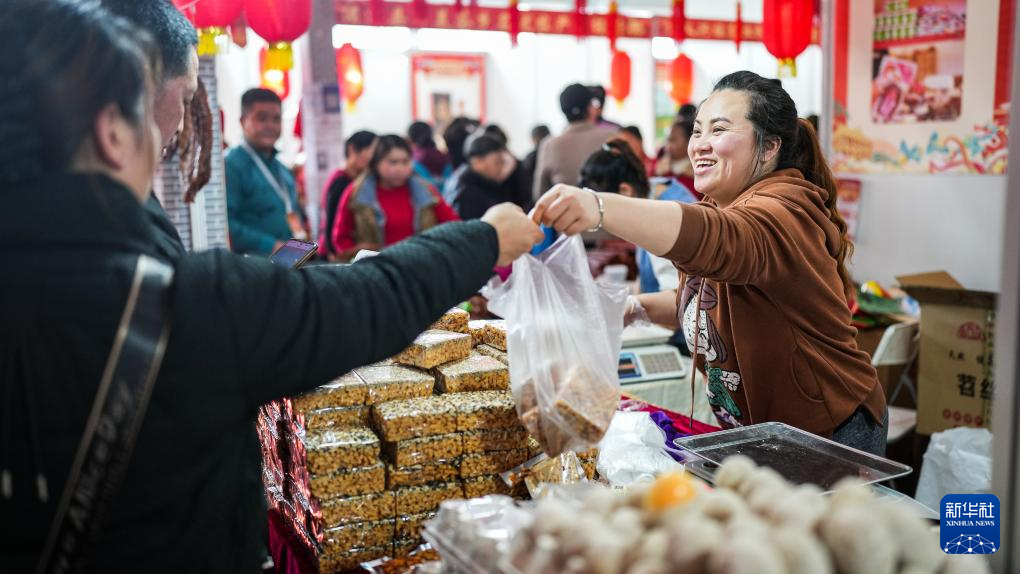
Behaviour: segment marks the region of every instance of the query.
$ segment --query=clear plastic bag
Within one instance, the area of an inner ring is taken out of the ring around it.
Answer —
[[[619,401],[618,359],[622,341],[623,319],[628,288],[620,285],[597,284],[592,277],[581,238],[564,236],[538,257],[526,255],[515,262],[513,272],[507,281],[488,290],[489,309],[506,319],[512,390],[521,420],[551,457],[570,449],[580,451],[597,444],[608,428]]]

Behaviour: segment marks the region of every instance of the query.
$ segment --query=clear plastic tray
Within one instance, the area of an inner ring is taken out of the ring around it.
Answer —
[[[854,477],[867,484],[880,482],[911,474],[911,467],[845,446],[782,423],[771,422],[702,435],[679,438],[673,444],[681,450],[689,471],[702,478],[711,481],[719,464],[727,457],[740,454],[747,456],[760,466],[770,467],[795,484],[811,483],[829,492],[842,478]]]

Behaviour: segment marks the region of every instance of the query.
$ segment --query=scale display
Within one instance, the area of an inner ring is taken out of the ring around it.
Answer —
[[[655,345],[653,346],[626,349],[620,354],[618,366],[618,375],[621,383],[625,384],[686,377],[687,370],[682,361],[678,350],[674,347],[667,345]]]

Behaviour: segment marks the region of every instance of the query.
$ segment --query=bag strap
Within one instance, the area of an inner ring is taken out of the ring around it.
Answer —
[[[80,569],[97,537],[109,504],[119,487],[132,452],[164,354],[170,329],[168,295],[173,276],[172,267],[142,254],[137,261],[133,281],[104,372],[42,554],[36,570],[37,574],[64,574]]]

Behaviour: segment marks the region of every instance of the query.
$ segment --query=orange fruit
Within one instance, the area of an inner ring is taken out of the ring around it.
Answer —
[[[656,479],[645,496],[645,509],[652,512],[661,511],[686,504],[693,500],[697,495],[696,486],[686,473],[680,472],[673,472],[662,475]]]

